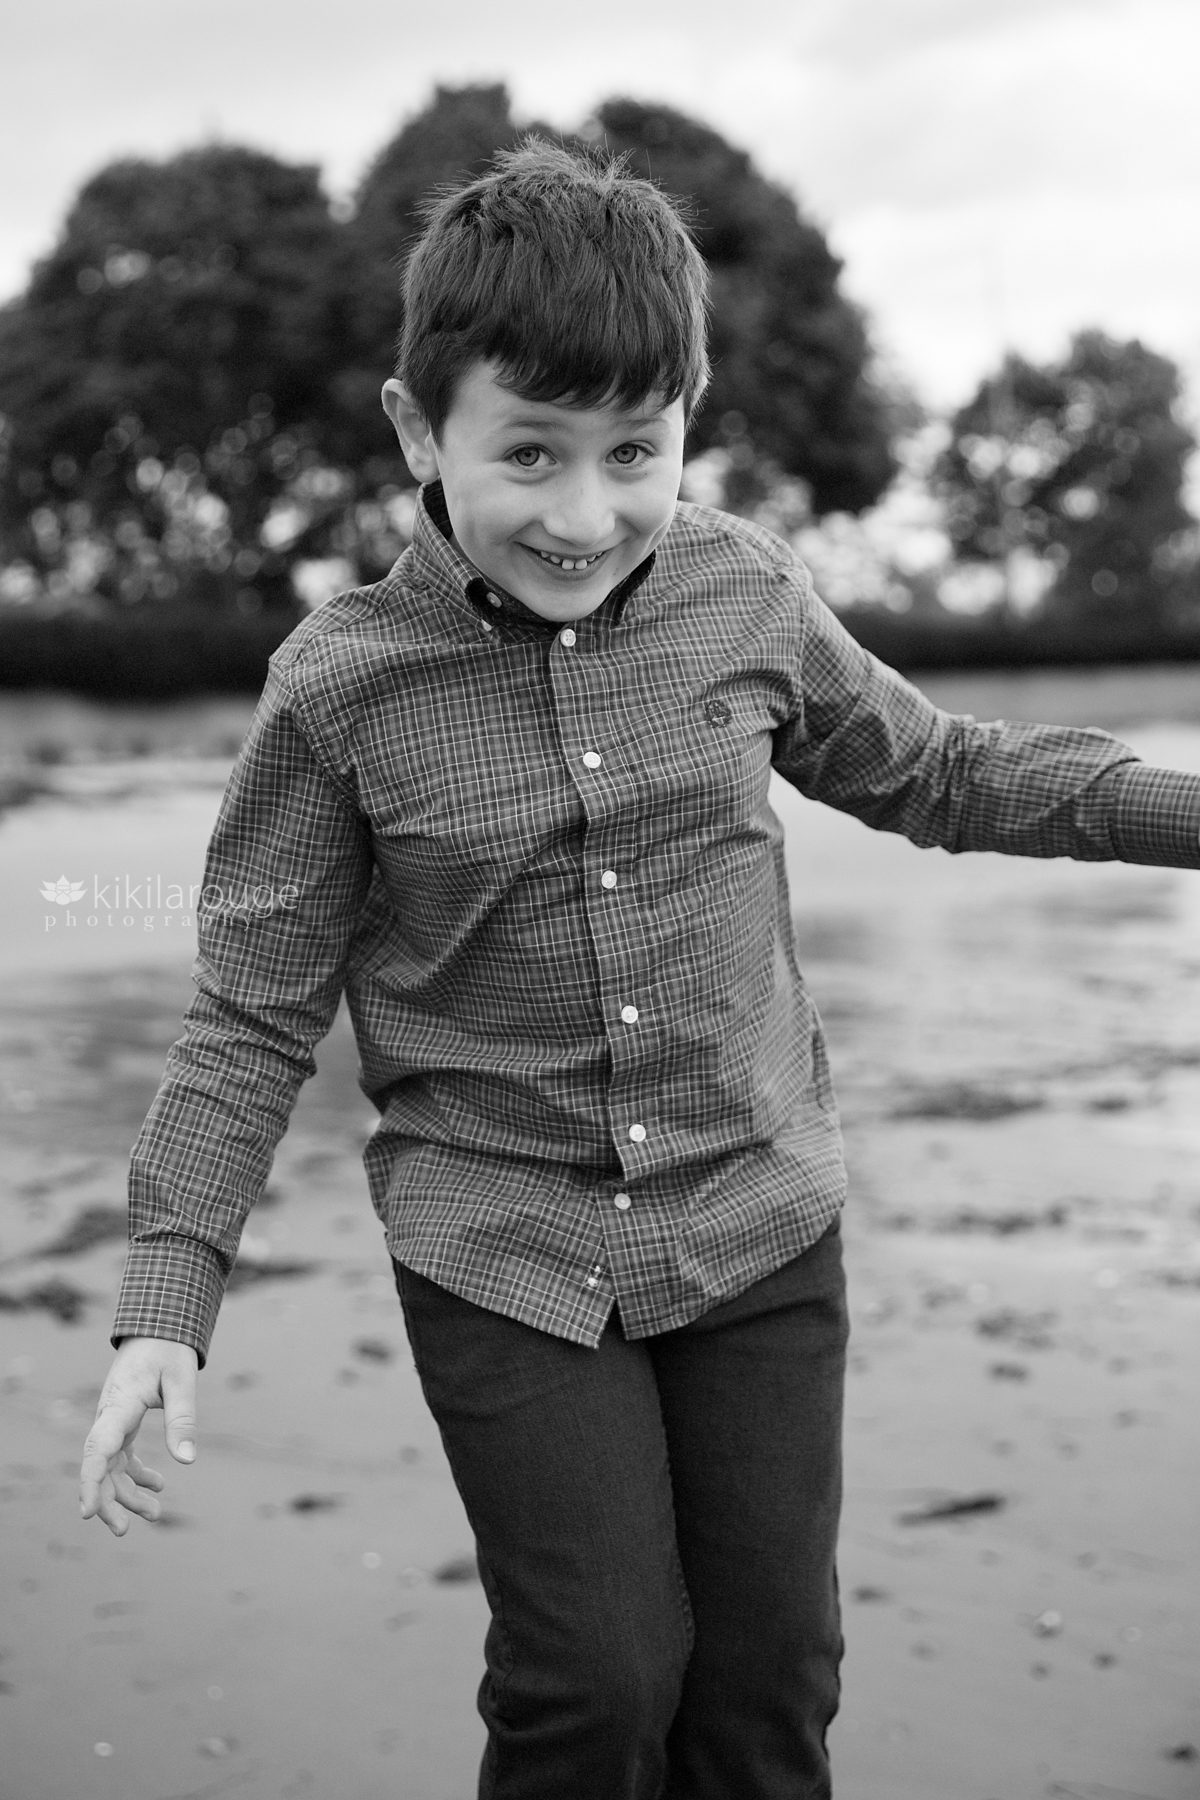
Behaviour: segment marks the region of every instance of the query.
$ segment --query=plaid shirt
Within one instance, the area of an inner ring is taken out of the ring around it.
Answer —
[[[675,1328],[804,1251],[838,1215],[846,1179],[820,1023],[795,963],[780,828],[767,799],[773,768],[811,797],[928,846],[1200,867],[1200,778],[1141,765],[1129,748],[1100,733],[950,717],[861,649],[813,594],[808,574],[770,533],[709,509],[682,504],[661,548],[591,615],[563,629],[489,589],[451,543],[439,488],[426,489],[412,544],[384,582],[334,598],[281,647],[221,808],[207,863],[194,1001],[132,1158],[130,1253],[114,1335],[152,1334],[193,1343],[203,1358],[245,1217],[344,988],[361,1052],[363,1085],[381,1114],[365,1155],[372,1196],[396,1258],[468,1300],[586,1345],[596,1345],[615,1302],[629,1337]]]

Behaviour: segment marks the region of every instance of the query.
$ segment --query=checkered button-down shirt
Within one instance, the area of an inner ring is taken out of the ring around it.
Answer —
[[[207,863],[194,1003],[132,1157],[132,1243],[114,1334],[175,1337],[205,1352],[244,1219],[265,1181],[274,1147],[344,989],[360,1047],[363,1085],[381,1114],[365,1155],[372,1196],[394,1256],[467,1300],[593,1346],[616,1304],[629,1337],[675,1328],[802,1252],[832,1223],[844,1198],[843,1158],[820,1023],[795,963],[780,828],[767,797],[773,769],[811,796],[926,846],[1200,866],[1200,778],[1148,767],[1106,734],[949,717],[862,650],[814,596],[807,573],[771,534],[711,510],[683,504],[657,554],[592,614],[567,628],[549,625],[485,584],[451,544],[438,488],[426,491],[411,546],[384,582],[339,596],[305,622],[281,649],[222,805]]]

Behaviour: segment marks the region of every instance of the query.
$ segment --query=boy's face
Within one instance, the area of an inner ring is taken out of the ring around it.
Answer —
[[[383,397],[413,475],[422,482],[440,476],[456,543],[483,576],[547,620],[566,623],[590,614],[664,537],[673,517],[681,479],[685,429],[682,399],[667,405],[652,401],[628,410],[618,405],[580,408],[560,403],[530,402],[499,383],[492,364],[479,362],[462,378],[440,435],[435,439],[398,382],[387,382]]]

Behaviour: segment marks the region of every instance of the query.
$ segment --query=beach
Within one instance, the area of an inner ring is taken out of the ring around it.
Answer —
[[[837,1800],[1196,1800],[1200,1795],[1200,876],[1167,870],[947,856],[873,833],[780,790],[800,962],[827,1027],[852,1181],[844,1228],[852,1307],[841,1577],[847,1646],[843,1708],[832,1735]],[[465,1519],[419,1391],[359,1158],[370,1122],[344,1017],[327,1042],[248,1231],[201,1386],[199,1456],[193,1469],[170,1466],[152,1419],[148,1459],[169,1474],[164,1519],[117,1542],[76,1513],[77,1462],[108,1357],[107,1330],[123,1253],[124,1164],[190,988],[187,900],[229,757],[224,747],[111,745],[104,758],[42,757],[34,791],[1,815],[0,1088],[5,1200],[0,1238],[0,1382],[4,1403],[0,1800],[468,1800],[483,1739],[474,1708],[486,1611]],[[1086,684],[931,687],[962,710],[1081,714],[1120,731],[1148,758],[1200,769],[1200,677],[1167,704]],[[44,897],[61,877],[79,898]]]

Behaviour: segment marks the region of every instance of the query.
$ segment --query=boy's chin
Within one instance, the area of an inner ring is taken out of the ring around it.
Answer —
[[[566,624],[585,617],[601,605],[615,583],[607,570],[587,580],[570,584],[552,579],[515,581],[504,590],[531,611],[549,622]]]
[[[609,591],[607,587],[602,587],[594,594],[560,599],[534,594],[520,594],[516,595],[527,609],[550,623],[569,624],[586,617],[601,606]]]

